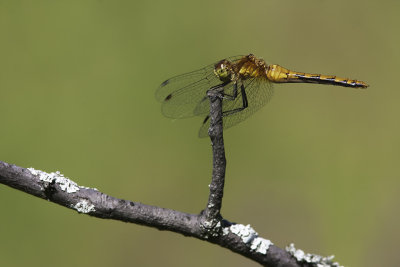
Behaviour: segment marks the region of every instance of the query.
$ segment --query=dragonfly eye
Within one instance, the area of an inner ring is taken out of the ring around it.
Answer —
[[[232,74],[230,66],[228,61],[224,60],[219,62],[215,65],[214,71],[215,75],[222,81],[227,81],[231,80],[231,74]]]

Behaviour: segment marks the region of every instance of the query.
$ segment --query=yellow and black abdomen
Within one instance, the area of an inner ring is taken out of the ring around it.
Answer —
[[[362,88],[366,88],[369,86],[365,82],[357,80],[353,80],[346,78],[342,78],[332,75],[326,75],[305,73],[293,71],[287,69],[275,64],[268,66],[266,73],[268,79],[273,82],[278,83],[292,83],[296,82],[301,83],[308,83],[327,84],[341,86],[345,87]]]

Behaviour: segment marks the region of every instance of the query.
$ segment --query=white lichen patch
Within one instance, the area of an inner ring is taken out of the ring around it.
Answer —
[[[223,236],[224,235],[226,235],[230,233],[230,227],[226,227],[222,229]]]
[[[219,236],[221,228],[221,222],[218,220],[214,220],[214,219],[212,220],[207,220],[202,223],[201,227],[205,229],[206,231],[205,235],[204,236],[205,238],[209,238],[210,236],[217,237]]]
[[[66,177],[58,171],[49,173],[44,172],[40,170],[37,170],[33,168],[27,168],[33,175],[38,176],[40,180],[45,182],[58,184],[62,190],[68,193],[74,193],[78,191],[82,188],[83,189],[90,189],[82,186],[78,186],[78,184]]]
[[[230,231],[240,237],[244,243],[248,243],[253,239],[258,236],[257,232],[248,224],[249,225],[245,226],[241,224],[235,224],[230,226]]]
[[[286,251],[288,251],[291,255],[295,257],[298,262],[304,262],[312,264],[317,267],[343,267],[338,263],[333,261],[334,256],[333,255],[326,257],[314,254],[306,253],[302,250],[300,249],[296,249],[293,243],[286,247]]]
[[[244,243],[250,245],[250,249],[257,252],[262,254],[266,254],[269,248],[269,247],[274,244],[269,240],[259,237],[257,232],[249,225],[245,226],[241,224],[235,224],[225,228],[223,230],[223,234],[225,235],[231,232],[235,234],[241,238]]]
[[[94,205],[89,203],[89,202],[85,200],[82,200],[75,205],[72,207],[80,213],[86,213],[93,212],[95,211],[95,207]]]
[[[269,248],[273,243],[269,240],[259,237],[257,237],[252,241],[251,246],[251,250],[255,251],[262,254],[266,254]]]

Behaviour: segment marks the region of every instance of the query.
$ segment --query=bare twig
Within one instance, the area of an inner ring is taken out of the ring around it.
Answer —
[[[222,215],[221,217],[220,212],[222,205],[223,191],[224,187],[226,163],[223,136],[222,104],[222,99],[220,93],[216,90],[209,90],[208,94],[210,101],[210,122],[209,135],[211,140],[213,157],[213,165],[212,180],[209,186],[210,190],[210,193],[207,205],[204,211],[204,217],[205,219],[203,225],[207,230],[216,233],[221,232],[221,225]]]

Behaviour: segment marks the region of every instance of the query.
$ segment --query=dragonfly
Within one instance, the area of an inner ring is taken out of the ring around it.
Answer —
[[[358,88],[367,88],[369,85],[362,81],[353,79],[343,78],[333,75],[327,75],[315,74],[293,71],[276,64],[268,64],[262,59],[256,57],[252,54],[244,56],[236,56],[223,59],[215,63],[194,71],[173,77],[162,82],[155,94],[157,100],[162,103],[162,112],[164,116],[177,119],[198,116],[204,116],[203,123],[199,131],[199,137],[208,137],[209,119],[210,108],[207,94],[208,90],[218,90],[222,98],[223,128],[227,129],[243,121],[253,114],[270,101],[273,94],[273,83],[309,83],[333,85],[345,87]]]

